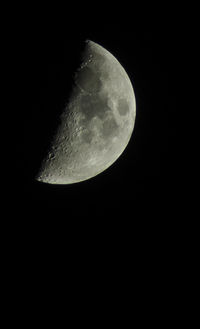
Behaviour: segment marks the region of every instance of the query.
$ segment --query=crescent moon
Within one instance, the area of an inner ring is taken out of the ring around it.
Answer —
[[[111,53],[101,46],[93,41],[87,40],[85,46],[82,56],[82,64],[78,69],[74,76],[74,86],[70,97],[60,117],[60,123],[52,140],[47,154],[43,160],[39,171],[35,179],[44,183],[55,184],[69,184],[76,183],[87,180],[101,173],[113,164],[119,157],[126,147],[131,137],[134,127],[136,112],[136,104],[134,91],[130,79],[122,66],[119,62]]]

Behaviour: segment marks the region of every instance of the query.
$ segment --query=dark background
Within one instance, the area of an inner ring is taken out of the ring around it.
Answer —
[[[81,300],[81,306],[85,304],[87,297],[94,301],[96,296],[105,303],[112,294],[122,311],[122,300],[126,310],[126,316],[133,313],[135,322],[135,313],[132,306],[133,301],[141,315],[139,321],[145,319],[159,322],[159,314],[165,322],[173,312],[177,312],[177,296],[184,298],[183,277],[185,270],[185,258],[188,253],[187,242],[187,235],[182,233],[183,226],[187,227],[188,218],[184,221],[177,206],[178,184],[177,178],[176,151],[172,146],[175,139],[174,119],[176,110],[174,97],[172,97],[172,82],[176,80],[177,42],[176,34],[172,28],[170,14],[164,22],[163,15],[167,8],[163,4],[150,11],[145,5],[139,13],[133,2],[129,8],[122,2],[117,14],[115,5],[107,16],[107,6],[101,2],[91,4],[92,10],[86,15],[77,2],[73,10],[68,7],[56,13],[53,7],[50,15],[48,4],[42,12],[41,6],[27,8],[16,3],[16,11],[12,3],[13,18],[9,19],[3,29],[10,29],[8,61],[12,71],[9,76],[10,92],[6,108],[11,120],[5,122],[7,140],[9,130],[14,131],[14,138],[10,141],[11,169],[6,171],[5,178],[9,178],[8,189],[8,202],[6,210],[2,217],[7,229],[1,231],[4,237],[3,252],[6,262],[5,271],[9,282],[5,289],[12,289],[12,294],[7,293],[8,298],[12,300],[15,310],[19,304],[20,310],[30,308],[29,298],[37,305],[41,303],[43,313],[45,296],[53,306],[61,297],[52,299],[55,290],[62,293],[73,307],[67,290],[73,289],[72,299]],[[121,63],[129,75],[135,91],[137,108],[135,126],[131,140],[121,157],[103,173],[85,182],[66,186],[58,186],[39,183],[33,179],[52,131],[56,124],[56,115],[62,108],[63,102],[70,92],[72,75],[77,64],[82,41],[86,39],[91,39],[109,50]],[[184,264],[180,274],[178,270],[182,259]],[[21,297],[25,303],[26,308],[19,303]],[[14,102],[13,108],[10,103],[11,98]],[[34,314],[29,320],[35,318],[35,305]],[[90,295],[88,287],[93,291]],[[110,313],[110,299],[108,307]]]
[[[170,31],[160,25],[153,26],[153,20],[147,23],[145,20],[137,22],[128,20],[100,20],[82,19],[76,24],[53,16],[49,19],[42,15],[35,16],[31,14],[24,15],[23,20],[19,21],[13,39],[13,47],[16,53],[16,72],[15,76],[17,89],[15,120],[17,128],[17,135],[14,143],[15,161],[15,173],[13,191],[17,206],[27,211],[27,217],[35,210],[38,215],[42,211],[61,210],[65,219],[78,218],[115,218],[120,212],[123,219],[128,218],[134,221],[135,216],[153,216],[155,212],[158,217],[170,209],[171,197],[175,188],[174,179],[176,175],[173,166],[173,156],[170,145],[175,133],[171,125],[173,111],[175,111],[175,104],[171,97],[170,84],[173,54],[174,50]],[[79,56],[85,39],[90,39],[106,48],[118,59],[130,77],[136,95],[136,121],[132,137],[125,151],[115,163],[103,173],[85,182],[64,186],[49,185],[34,181],[34,176],[37,171],[45,149],[49,142],[49,137],[56,126],[56,118],[70,92],[73,74],[79,62]]]

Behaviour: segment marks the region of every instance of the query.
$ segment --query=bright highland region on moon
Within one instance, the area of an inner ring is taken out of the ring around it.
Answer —
[[[54,184],[68,184],[80,182],[93,177],[105,170],[119,157],[126,147],[130,139],[134,126],[136,112],[135,95],[129,78],[122,66],[113,55],[101,46],[91,41],[85,42],[85,49],[82,56],[82,63],[75,74],[74,79],[74,87],[70,97],[60,117],[60,123],[52,140],[47,156],[43,160],[40,170],[36,178],[39,181]]]

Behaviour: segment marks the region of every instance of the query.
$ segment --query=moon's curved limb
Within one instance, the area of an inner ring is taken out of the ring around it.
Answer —
[[[36,178],[39,181],[54,184],[69,184],[84,181],[97,175],[109,167],[122,153],[126,147],[130,139],[134,127],[136,112],[136,106],[135,97],[132,85],[126,72],[116,58],[109,52],[101,46],[91,41],[87,41],[83,55],[83,62],[74,77],[75,85],[70,98],[60,118],[60,124],[52,141],[47,156],[43,161],[39,172]]]

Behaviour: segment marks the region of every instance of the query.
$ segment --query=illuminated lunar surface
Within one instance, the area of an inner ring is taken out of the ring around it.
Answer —
[[[102,172],[114,163],[124,150],[129,142],[134,127],[136,110],[135,96],[131,82],[123,67],[111,53],[101,46],[91,41],[86,41],[82,59],[82,63],[75,74],[74,79],[74,87],[67,103],[62,112],[60,118],[60,122],[50,144],[48,152],[43,160],[39,171],[36,177],[38,181],[51,184],[68,184],[77,183],[91,178]]]

